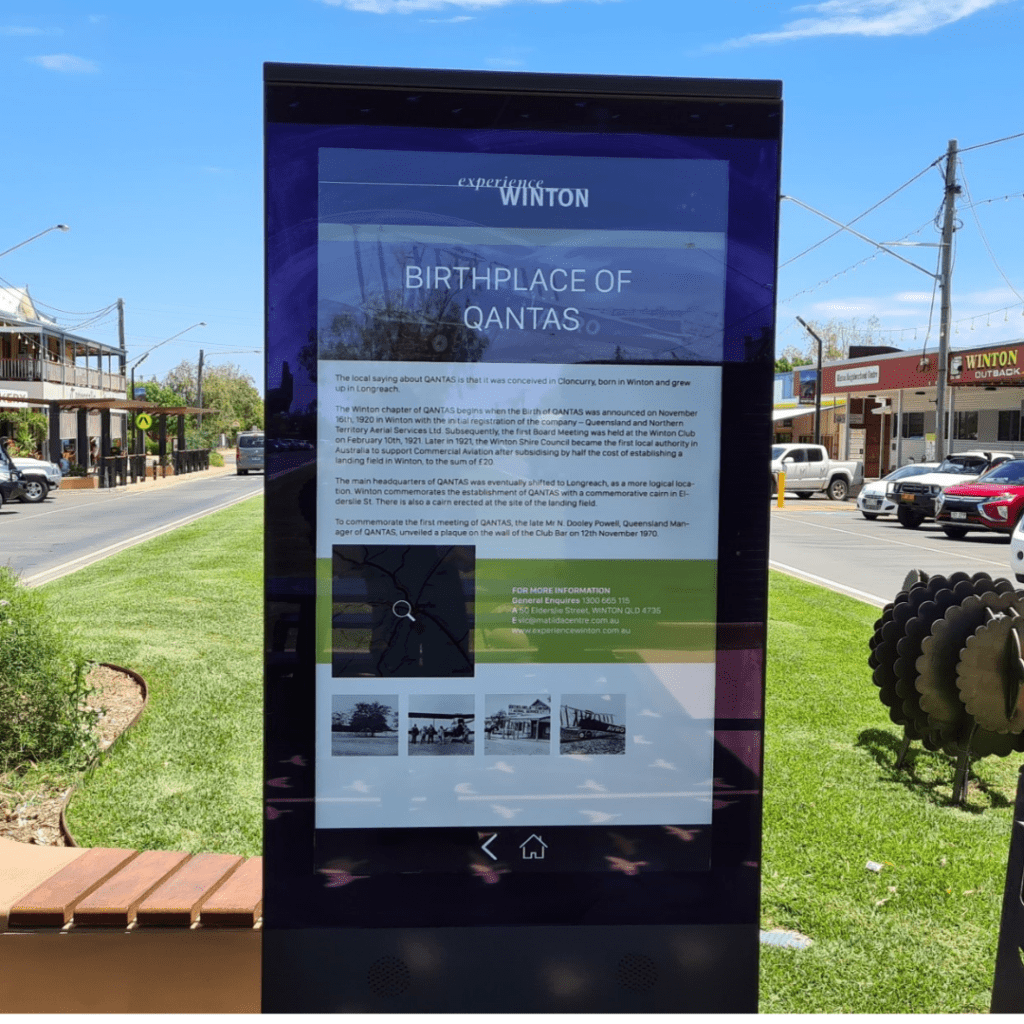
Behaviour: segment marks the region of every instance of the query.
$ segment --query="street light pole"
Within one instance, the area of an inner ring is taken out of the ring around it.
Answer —
[[[52,226],[9,248],[0,253],[0,257],[4,256],[48,233],[55,230],[59,230],[65,233],[70,230],[69,226],[65,224],[58,224]]]
[[[819,446],[821,442],[820,425],[822,378],[822,357],[823,345],[821,337],[798,315],[797,320],[811,335],[815,340],[817,345],[816,381],[815,398],[814,433],[814,443]]]
[[[148,356],[151,352],[165,344],[181,336],[194,328],[207,326],[206,322],[198,322],[182,330],[158,343],[147,350],[137,359],[133,362],[130,369],[131,377],[131,382],[130,386],[131,390],[129,397],[134,401],[135,395],[135,370]],[[133,419],[133,438],[134,436],[133,450],[138,448],[138,436],[134,426],[134,417]]]

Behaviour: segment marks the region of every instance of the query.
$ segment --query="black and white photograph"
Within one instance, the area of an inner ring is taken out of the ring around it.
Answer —
[[[485,755],[545,755],[551,753],[551,711],[552,703],[550,694],[535,694],[489,695],[485,698]]]
[[[407,724],[408,755],[413,756],[457,756],[473,755],[475,747],[475,697],[471,694],[440,695],[410,695]]]
[[[397,756],[399,751],[398,710],[398,694],[381,695],[377,694],[343,695],[336,694],[332,696],[331,749],[332,756]]]
[[[332,549],[332,677],[473,677],[475,673],[473,646],[475,590],[475,547],[464,545],[335,545]]]
[[[563,754],[612,755],[625,753],[626,741],[625,710],[625,694],[569,694],[562,696],[560,706],[559,752]]]

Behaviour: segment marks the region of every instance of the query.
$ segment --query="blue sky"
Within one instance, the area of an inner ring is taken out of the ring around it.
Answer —
[[[71,232],[52,232],[0,258],[1,281],[29,288],[42,309],[70,329],[123,297],[129,360],[200,320],[208,323],[155,350],[138,372],[158,375],[204,348],[208,362],[236,362],[262,384],[262,63],[267,61],[782,80],[785,109],[782,192],[846,223],[919,174],[923,174],[854,226],[876,241],[938,241],[933,222],[943,194],[939,161],[952,137],[964,148],[953,291],[954,347],[1024,338],[1024,138],[983,145],[1024,131],[1018,68],[1024,0],[831,0],[810,4],[724,0],[709,4],[670,0],[292,0],[158,4],[24,0],[0,14],[0,77],[6,112],[0,252],[61,221]],[[924,347],[933,278],[846,234],[798,255],[833,232],[829,223],[788,200],[781,212],[778,348],[805,343],[795,315],[811,320],[879,318],[888,342],[914,351]],[[116,344],[116,319],[108,313],[80,333]],[[897,250],[930,272],[936,270],[937,248]],[[928,347],[937,341],[938,300]]]

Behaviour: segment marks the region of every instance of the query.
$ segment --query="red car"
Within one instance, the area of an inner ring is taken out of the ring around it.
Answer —
[[[1024,458],[1017,458],[997,466],[971,482],[947,487],[936,500],[935,520],[951,539],[960,539],[970,530],[982,530],[1002,534],[1009,538],[1024,511]]]

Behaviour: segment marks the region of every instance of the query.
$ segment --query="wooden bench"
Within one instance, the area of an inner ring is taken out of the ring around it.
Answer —
[[[260,937],[262,902],[262,858],[219,854],[190,855],[182,852],[40,847],[0,838],[0,1007],[5,1012],[178,1012],[260,1012]]]

